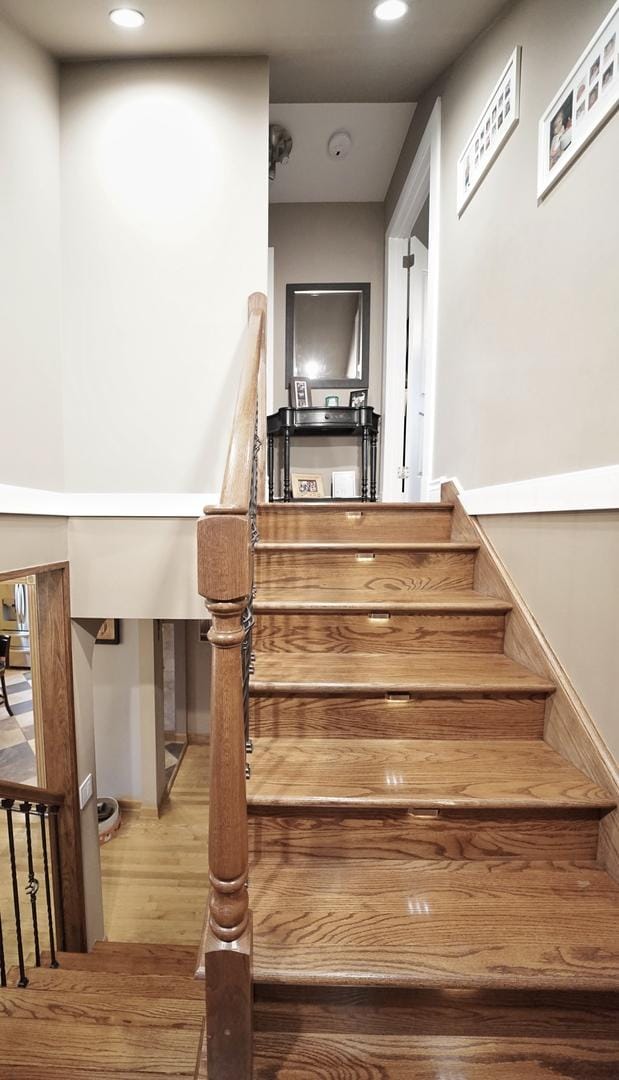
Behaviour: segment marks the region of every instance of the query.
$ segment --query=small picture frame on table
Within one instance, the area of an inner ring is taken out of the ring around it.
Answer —
[[[291,380],[289,389],[290,391],[290,403],[293,408],[300,409],[311,407],[311,390],[307,379],[295,379]]]
[[[294,499],[323,499],[325,496],[323,476],[319,473],[307,472],[293,472],[291,477],[292,481],[292,490]]]
[[[356,408],[363,408],[367,406],[367,397],[368,393],[367,389],[361,389],[357,390],[350,391],[349,407]]]

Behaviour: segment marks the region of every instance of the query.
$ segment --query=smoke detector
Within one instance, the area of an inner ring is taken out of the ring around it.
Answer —
[[[335,131],[328,140],[327,150],[330,157],[337,160],[345,158],[350,152],[352,145],[352,140],[350,134],[345,131]]]

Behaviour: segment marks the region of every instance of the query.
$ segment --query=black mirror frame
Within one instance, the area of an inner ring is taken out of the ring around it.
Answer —
[[[370,283],[358,283],[338,282],[336,283],[307,283],[287,284],[286,289],[286,386],[290,385],[292,379],[299,376],[294,376],[294,297],[299,290],[323,292],[348,290],[360,292],[362,296],[362,314],[361,377],[357,379],[313,379],[308,381],[313,388],[367,388],[369,380],[370,311],[371,287]]]

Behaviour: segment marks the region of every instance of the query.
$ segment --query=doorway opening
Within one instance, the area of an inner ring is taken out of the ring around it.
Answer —
[[[435,104],[386,233],[385,331],[383,400],[384,404],[382,492],[384,501],[429,501],[436,497],[433,482],[433,459],[438,306],[441,104],[439,99]]]

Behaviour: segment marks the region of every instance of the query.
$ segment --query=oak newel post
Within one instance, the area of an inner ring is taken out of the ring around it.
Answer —
[[[199,551],[207,556],[199,561],[199,586],[213,618],[208,638],[213,646],[209,834],[209,873],[210,887],[206,947],[207,1020],[208,1074],[216,1080],[244,1080],[251,1076],[251,926],[247,888],[248,858],[242,660],[242,649],[245,633],[241,620],[251,594],[248,518],[222,514],[209,516],[199,522]]]
[[[211,704],[209,824],[209,899],[203,950],[206,981],[206,1064],[208,1080],[252,1080],[252,931],[248,889],[248,835],[246,777],[248,687],[251,641],[253,586],[253,556],[257,497],[263,497],[264,467],[261,454],[264,425],[264,316],[267,300],[259,293],[250,298],[246,341],[247,347],[219,506],[205,507],[205,517],[198,522],[198,585],[213,620],[208,636],[213,648]]]

